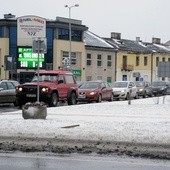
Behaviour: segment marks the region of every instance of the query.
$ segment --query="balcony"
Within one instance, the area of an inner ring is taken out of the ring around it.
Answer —
[[[121,69],[121,71],[133,71],[134,70],[133,65],[122,64]]]

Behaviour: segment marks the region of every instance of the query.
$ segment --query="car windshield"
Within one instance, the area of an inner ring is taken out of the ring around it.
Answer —
[[[46,75],[40,74],[42,75],[39,75],[39,81],[42,81],[40,82],[44,81],[55,82],[57,80],[57,76],[55,75]],[[35,75],[32,80],[32,82],[37,82],[38,78],[38,76],[36,75]]]
[[[98,84],[100,83],[97,82],[86,82],[84,83],[78,88],[83,89],[94,89],[98,88]]]
[[[139,87],[143,87],[144,86],[144,82],[135,82],[136,86]]]
[[[152,85],[155,86],[166,86],[166,82],[153,82]]]
[[[127,87],[128,83],[126,82],[115,82],[113,85],[114,88],[122,88]]]

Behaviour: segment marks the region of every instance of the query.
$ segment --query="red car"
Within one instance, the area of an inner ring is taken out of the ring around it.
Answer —
[[[91,102],[93,101],[100,102],[104,100],[109,101],[113,101],[113,91],[111,87],[110,87],[108,83],[101,81],[88,81],[86,82],[85,82],[79,87],[78,92],[78,101],[81,102]]]

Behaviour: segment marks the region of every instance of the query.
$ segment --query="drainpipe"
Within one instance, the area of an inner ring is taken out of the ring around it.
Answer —
[[[115,53],[115,82],[117,79],[116,80],[117,73],[117,54],[118,50],[116,50]]]
[[[152,52],[151,55],[151,84],[153,80],[153,58],[154,52]]]

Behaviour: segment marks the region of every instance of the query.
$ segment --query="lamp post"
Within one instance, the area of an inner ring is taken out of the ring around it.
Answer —
[[[72,42],[71,35],[71,31],[72,33],[71,28],[71,9],[74,7],[79,7],[79,4],[76,4],[71,6],[65,5],[65,7],[69,9],[69,53],[68,64],[71,70],[71,50],[72,52],[71,45],[71,40]]]

